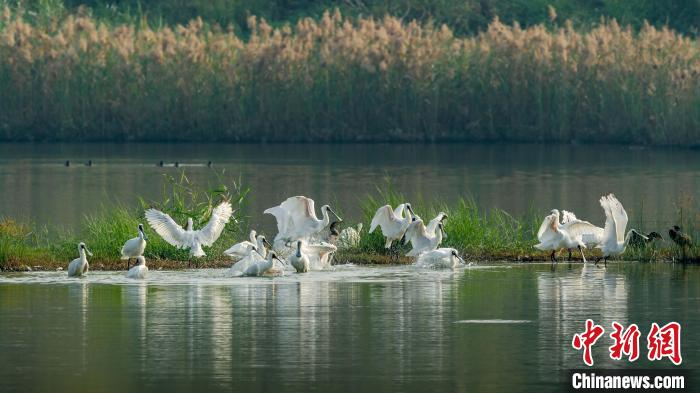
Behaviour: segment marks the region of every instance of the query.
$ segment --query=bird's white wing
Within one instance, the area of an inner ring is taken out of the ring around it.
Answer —
[[[257,233],[255,230],[251,230],[249,236],[249,241],[254,244],[257,244]]]
[[[223,252],[223,254],[230,256],[236,256],[238,257],[247,255],[250,250],[250,247],[254,246],[254,244],[248,241],[243,241],[233,245],[233,246]]]
[[[406,238],[409,239],[417,235],[422,235],[427,237],[427,233],[425,224],[423,223],[422,219],[417,219],[411,223],[406,230]]]
[[[571,237],[583,239],[584,243],[597,243],[601,241],[603,237],[604,229],[596,226],[586,221],[576,219],[572,219],[562,226]]]
[[[430,221],[426,228],[426,231],[430,234],[434,234],[437,227],[443,218],[445,214],[443,213],[439,213],[435,218]]]
[[[556,215],[552,214],[545,217],[538,231],[537,237],[541,244],[545,244],[555,238],[558,231],[556,220]]]
[[[281,206],[276,206],[271,208],[266,209],[263,213],[273,215],[277,221],[277,225],[278,233],[285,237],[287,230],[290,225],[290,217],[287,211]]]
[[[384,205],[377,210],[372,220],[371,225],[370,232],[373,232],[377,226],[381,227],[383,232],[385,232],[388,225],[390,225],[397,220],[394,215],[394,211],[392,210],[390,205]]]
[[[618,242],[624,242],[625,232],[628,222],[628,217],[626,212],[622,205],[616,197],[612,193],[608,197],[612,214],[615,221],[616,233],[616,238]]]
[[[185,230],[178,224],[167,214],[152,208],[145,211],[145,216],[149,224],[165,241],[174,246],[180,248],[187,245],[187,238]]]
[[[395,217],[399,218],[403,217],[403,213],[406,209],[406,205],[407,204],[403,203],[397,206],[395,210],[393,210],[393,213]]]
[[[610,203],[608,196],[602,196],[600,199],[600,204],[604,211],[606,218],[603,235],[603,242],[607,244],[614,243],[617,241],[617,234],[616,225],[611,208]]]
[[[224,201],[215,208],[213,210],[210,218],[206,226],[194,233],[196,238],[203,246],[210,246],[218,239],[227,223],[228,223],[233,212],[230,202]]]
[[[546,216],[541,224],[541,225],[538,230],[537,235],[538,240],[542,242],[543,241],[543,237],[547,232],[548,231],[553,231],[553,228],[551,226],[552,220],[556,218],[554,214],[549,214],[551,215]]]
[[[280,205],[283,209],[287,211],[292,227],[288,228],[288,232],[293,232],[303,228],[310,219],[317,220],[315,209],[315,204],[312,199],[302,196],[296,196],[289,198]]]
[[[565,224],[574,221],[578,221],[577,217],[576,216],[573,212],[565,211],[567,210],[562,210],[562,224]]]

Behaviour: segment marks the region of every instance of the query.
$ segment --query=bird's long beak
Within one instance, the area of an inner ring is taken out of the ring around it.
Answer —
[[[329,208],[329,210],[339,221],[343,221],[342,218],[339,217],[332,208]]]
[[[279,258],[280,257],[275,256],[274,258],[273,256],[273,260],[277,260],[278,261],[282,264],[286,266],[287,265],[286,262]]]
[[[269,243],[266,238],[263,238],[263,244],[269,247],[270,248],[272,248],[272,244]]]
[[[93,256],[93,254],[89,249],[88,250],[86,246],[85,248],[84,248],[87,254],[91,257]]]
[[[144,240],[148,240],[148,237],[143,230],[140,230],[140,231],[143,236]]]

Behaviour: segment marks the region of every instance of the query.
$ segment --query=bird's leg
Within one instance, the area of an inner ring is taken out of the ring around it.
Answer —
[[[572,259],[572,252],[570,248],[568,250],[568,261],[571,261]],[[580,246],[579,249],[580,251]]]
[[[580,252],[582,257],[583,263],[586,263],[587,261],[584,254],[582,250],[582,248],[579,244],[578,249]]]
[[[598,262],[600,261],[601,257],[596,257],[595,262],[595,264],[593,265],[598,266]]]
[[[129,270],[130,266],[130,259],[132,258],[128,258],[127,262],[127,266],[126,270]]]
[[[555,263],[557,263],[557,260],[555,254],[556,250],[553,250],[550,257],[552,262]]]
[[[604,267],[607,267],[607,261],[608,257],[606,257],[608,256],[604,257]]]

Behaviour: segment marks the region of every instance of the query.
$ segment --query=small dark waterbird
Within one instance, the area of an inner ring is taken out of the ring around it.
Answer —
[[[644,235],[640,233],[635,230],[632,230],[632,234],[629,241],[629,246],[636,248],[640,248],[652,243],[655,239],[663,240],[662,236],[658,232],[652,231],[648,235]]]
[[[685,261],[686,257],[687,248],[692,247],[692,240],[690,236],[683,232],[678,225],[674,225],[669,231],[669,236],[673,242],[677,244],[681,248],[682,256],[682,260]]]

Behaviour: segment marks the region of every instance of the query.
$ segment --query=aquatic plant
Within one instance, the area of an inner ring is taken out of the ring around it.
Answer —
[[[195,19],[185,25],[153,27],[147,23],[109,24],[86,13],[71,14],[44,24],[31,24],[25,15],[6,7],[0,19],[0,88],[7,93],[0,108],[0,140],[34,140],[305,141],[316,140],[341,141],[393,140],[446,141],[454,140],[569,141],[697,145],[700,119],[700,49],[694,40],[666,28],[643,25],[638,31],[608,19],[586,30],[576,30],[571,22],[533,25],[525,28],[494,19],[485,31],[473,36],[458,37],[449,26],[407,21],[394,17],[356,19],[343,17],[339,11],[325,12],[320,19],[302,18],[294,25],[272,26],[265,20],[251,16],[248,21],[249,35],[242,36]]]

